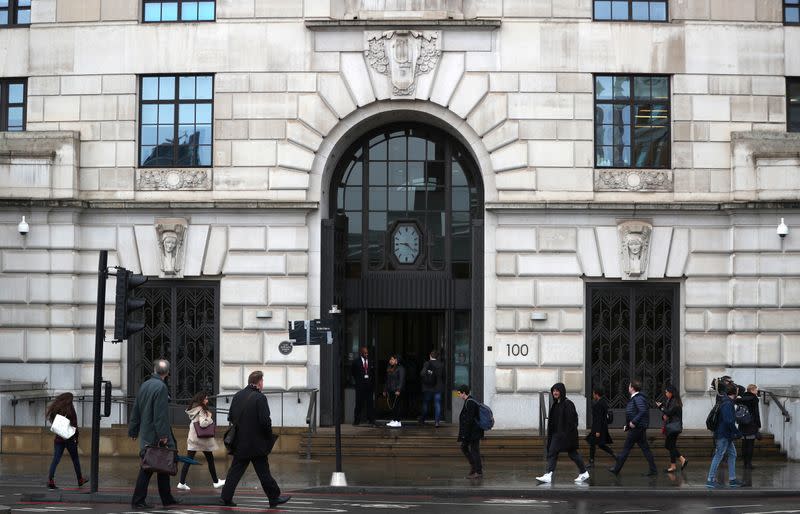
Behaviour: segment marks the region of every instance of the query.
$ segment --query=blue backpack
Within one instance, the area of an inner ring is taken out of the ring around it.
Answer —
[[[494,424],[493,412],[487,405],[483,404],[472,398],[470,400],[475,402],[478,406],[479,413],[477,419],[479,427],[484,431],[492,429]]]

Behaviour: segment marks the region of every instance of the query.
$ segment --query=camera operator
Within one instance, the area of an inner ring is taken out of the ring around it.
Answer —
[[[711,389],[715,391],[716,395],[716,403],[718,404],[724,400],[727,396],[726,392],[728,385],[732,385],[736,391],[736,397],[739,397],[746,392],[745,388],[739,385],[734,383],[733,379],[729,376],[726,375],[721,377],[713,379],[711,383]]]

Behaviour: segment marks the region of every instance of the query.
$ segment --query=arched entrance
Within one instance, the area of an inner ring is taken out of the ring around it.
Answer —
[[[367,132],[342,154],[331,180],[328,218],[322,222],[322,246],[321,307],[336,303],[343,311],[341,370],[346,392],[349,385],[349,365],[361,346],[367,346],[378,367],[376,394],[383,390],[386,364],[391,354],[398,354],[407,370],[406,419],[419,414],[421,382],[418,374],[430,350],[438,350],[445,365],[448,392],[461,383],[469,383],[479,396],[482,392],[483,374],[483,187],[477,165],[462,144],[447,132],[431,126],[412,123],[394,123]],[[321,423],[332,422],[332,397],[323,393],[332,383],[331,371],[337,359],[324,345],[321,351]],[[451,395],[447,394],[445,419],[449,419]],[[379,401],[376,405],[379,419],[387,406]],[[351,414],[350,403],[345,402],[344,420]]]

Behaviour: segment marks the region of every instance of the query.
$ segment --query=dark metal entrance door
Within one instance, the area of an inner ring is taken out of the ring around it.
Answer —
[[[660,417],[653,401],[663,394],[663,389],[668,383],[679,387],[678,340],[678,284],[644,284],[588,284],[587,289],[587,349],[590,371],[587,375],[587,396],[590,402],[591,387],[598,386],[605,388],[610,408],[623,411],[615,413],[615,424],[624,425],[624,409],[629,397],[627,387],[632,377],[642,381],[644,392],[651,402],[651,424],[660,425]]]
[[[142,315],[146,328],[128,341],[128,352],[129,360],[128,373],[129,395],[135,395],[139,387],[153,372],[153,360],[164,358],[170,361],[172,370],[168,381],[172,407],[170,414],[172,423],[183,423],[186,415],[182,412],[194,394],[202,390],[213,396],[218,390],[219,342],[218,283],[183,282],[149,282],[139,290],[138,295],[147,301]]]

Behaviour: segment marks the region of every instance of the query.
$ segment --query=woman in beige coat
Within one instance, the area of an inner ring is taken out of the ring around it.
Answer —
[[[225,480],[218,479],[215,467],[213,453],[218,447],[215,437],[198,438],[195,426],[196,421],[203,429],[214,423],[214,418],[213,414],[208,407],[208,395],[204,392],[200,392],[195,395],[190,404],[188,409],[185,411],[190,420],[187,444],[188,451],[187,455],[193,459],[198,451],[202,451],[207,461],[208,467],[212,480],[214,488],[220,488],[225,484]],[[178,489],[187,491],[191,489],[186,483],[186,478],[190,464],[184,463],[181,473]]]

